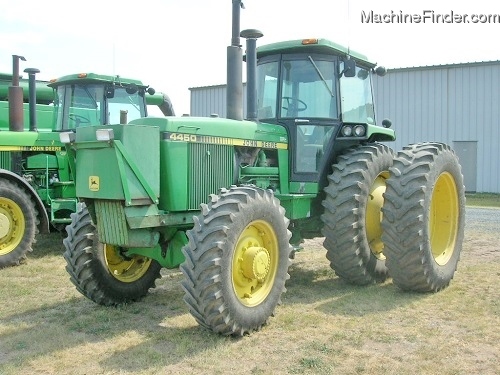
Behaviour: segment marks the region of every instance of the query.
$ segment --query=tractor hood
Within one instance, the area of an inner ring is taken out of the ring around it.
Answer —
[[[264,141],[284,144],[288,144],[288,137],[285,128],[281,126],[269,124],[220,118],[192,117],[181,117],[159,118],[149,117],[131,121],[130,124],[153,125],[158,126],[161,132],[165,132],[168,134],[180,135],[185,134],[199,136],[206,136],[217,137],[216,143],[229,144],[238,144],[231,141],[236,139],[241,140]],[[177,139],[179,140],[189,140],[189,138]],[[227,138],[230,133],[232,138]]]

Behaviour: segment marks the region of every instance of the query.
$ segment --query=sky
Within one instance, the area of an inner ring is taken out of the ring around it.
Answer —
[[[190,112],[190,87],[217,85],[226,83],[226,48],[231,44],[232,0],[146,0],[142,1],[88,0],[83,1],[53,0],[0,0],[0,72],[12,73],[12,54],[23,55],[27,61],[21,63],[20,69],[36,67],[41,71],[36,78],[47,80],[69,74],[84,72],[115,75],[137,79],[170,96],[177,116]],[[496,40],[500,34],[500,2],[488,0],[463,1],[435,0],[404,1],[400,0],[309,0],[305,1],[265,0],[243,0],[245,8],[241,10],[241,30],[250,28],[262,31],[264,36],[258,40],[257,45],[292,39],[313,38],[325,38],[364,54],[372,61],[389,68],[500,60],[500,45]]]

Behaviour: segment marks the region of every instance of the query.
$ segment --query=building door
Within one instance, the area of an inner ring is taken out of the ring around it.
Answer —
[[[462,167],[462,173],[464,177],[464,183],[466,192],[476,192],[477,185],[477,141],[454,141],[453,144],[454,150],[459,158],[460,163]]]

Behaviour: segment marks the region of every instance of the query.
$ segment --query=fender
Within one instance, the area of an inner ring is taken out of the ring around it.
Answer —
[[[23,186],[29,193],[33,199],[35,203],[37,210],[39,213],[39,220],[40,218],[39,229],[40,233],[50,233],[49,220],[48,215],[45,207],[42,201],[34,189],[22,178],[18,175],[8,170],[0,169],[0,178],[4,178],[10,181],[15,182]]]

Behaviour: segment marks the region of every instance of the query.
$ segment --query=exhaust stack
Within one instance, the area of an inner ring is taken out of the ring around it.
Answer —
[[[9,131],[24,131],[23,101],[23,89],[19,85],[19,61],[27,61],[23,56],[16,55],[12,55],[13,59],[13,68],[12,85],[8,89],[9,113]]]
[[[243,111],[242,94],[243,90],[242,79],[242,66],[243,56],[240,41],[240,8],[244,8],[243,4],[241,0],[232,0],[232,34],[231,45],[227,47],[227,80],[226,113],[226,117],[230,119],[243,120]]]

